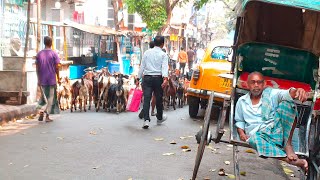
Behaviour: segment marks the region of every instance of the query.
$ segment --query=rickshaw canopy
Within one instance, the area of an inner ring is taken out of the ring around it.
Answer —
[[[320,27],[320,15],[320,1],[310,0],[242,0],[240,15],[242,19],[240,26],[238,39],[236,45],[240,46],[245,43],[256,42],[279,45],[308,51],[319,57],[320,55]]]
[[[320,1],[314,0],[259,0],[259,1],[268,3],[272,3],[284,6],[289,6],[297,8],[306,9],[317,11],[320,11]],[[254,1],[258,1],[256,0],[244,0],[242,4],[243,9],[249,2]]]

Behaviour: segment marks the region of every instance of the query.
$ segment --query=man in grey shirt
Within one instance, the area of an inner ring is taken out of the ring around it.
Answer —
[[[157,36],[154,40],[155,46],[153,49],[149,49],[144,53],[142,63],[139,71],[138,78],[142,78],[143,82],[143,90],[144,102],[143,106],[144,116],[144,121],[143,128],[146,129],[149,127],[150,117],[149,113],[150,107],[150,102],[152,95],[152,91],[156,97],[157,119],[157,124],[159,125],[167,119],[166,115],[163,115],[163,87],[168,84],[168,58],[167,54],[162,51],[164,44],[164,36]]]

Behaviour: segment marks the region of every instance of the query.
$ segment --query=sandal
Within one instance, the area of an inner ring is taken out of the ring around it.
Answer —
[[[43,121],[44,116],[44,112],[40,112],[39,115],[38,121]]]
[[[53,120],[49,118],[49,113],[48,115],[47,113],[45,122],[52,122]]]

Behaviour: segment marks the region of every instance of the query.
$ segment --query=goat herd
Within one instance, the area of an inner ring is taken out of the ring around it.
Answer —
[[[61,110],[65,110],[70,108],[71,112],[76,111],[78,106],[81,113],[82,110],[86,112],[87,102],[89,111],[93,101],[97,113],[102,108],[109,112],[115,108],[117,113],[119,113],[126,110],[130,89],[140,86],[137,82],[137,78],[133,75],[129,76],[118,73],[111,74],[106,67],[98,71],[95,71],[91,68],[89,68],[80,80],[78,80],[72,83],[68,77],[60,78],[60,82],[57,87],[57,96],[59,104]],[[178,102],[178,107],[182,107],[187,101],[186,89],[189,85],[189,81],[185,78],[181,78],[178,70],[169,72],[169,82],[167,86],[163,88],[164,92],[163,101],[164,106],[168,109],[171,104],[174,110],[176,109],[176,105]]]

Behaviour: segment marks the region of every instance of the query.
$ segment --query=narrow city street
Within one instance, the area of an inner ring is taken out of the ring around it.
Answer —
[[[129,179],[138,180],[147,179],[158,180],[176,180],[180,179],[189,180],[192,176],[197,147],[194,135],[199,129],[203,121],[190,119],[188,113],[188,107],[181,109],[166,111],[168,119],[162,126],[156,126],[156,117],[152,118],[150,128],[146,130],[141,128],[143,121],[137,117],[138,113],[125,112],[120,114],[103,112],[96,112],[92,110],[88,112],[77,112],[71,113],[67,111],[55,117],[55,121],[51,123],[38,123],[36,119],[24,120],[19,120],[1,127],[0,136],[1,151],[0,160],[0,179],[91,179],[114,179],[125,180]],[[200,168],[197,179],[232,179],[233,169],[232,146],[222,143],[218,144],[212,144],[206,148]],[[276,180],[289,179],[278,161],[258,158],[256,154],[246,152],[247,148],[240,148],[240,170],[246,173],[240,179],[269,179]],[[223,168],[228,176],[219,176],[218,171]],[[189,146],[190,152],[183,152],[180,146]],[[286,166],[298,176],[296,168]],[[177,144],[170,144],[173,140]],[[228,161],[232,164],[227,165]]]

